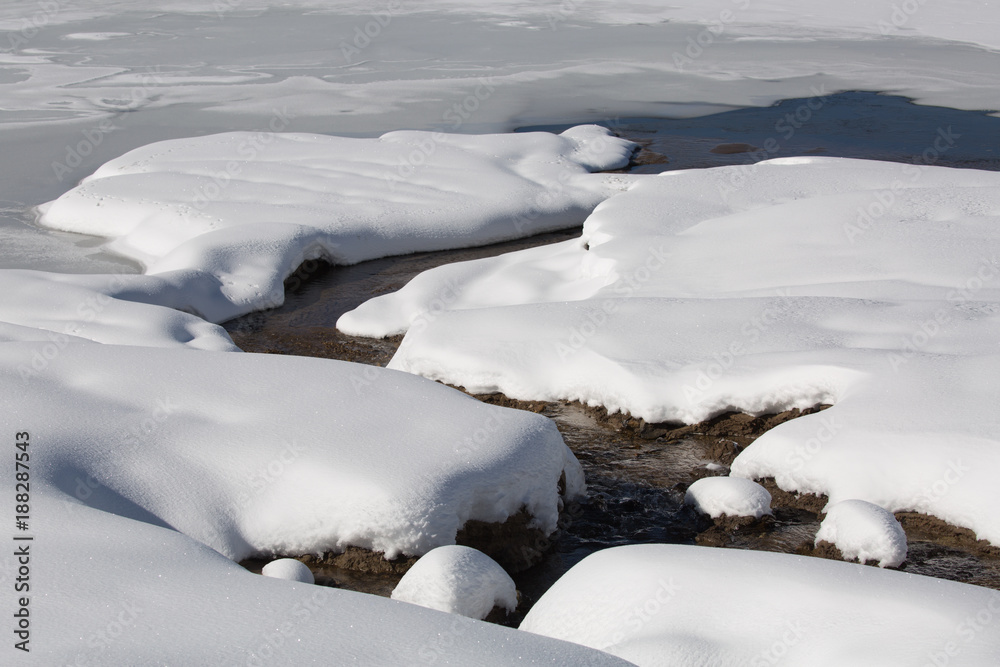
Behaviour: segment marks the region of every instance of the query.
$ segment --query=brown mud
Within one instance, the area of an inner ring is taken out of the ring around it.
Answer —
[[[567,504],[555,534],[547,536],[525,530],[526,517],[516,517],[500,526],[469,522],[457,540],[491,553],[513,573],[521,598],[516,614],[491,619],[515,627],[534,602],[559,576],[590,553],[613,546],[642,543],[672,543],[772,551],[838,559],[843,556],[834,545],[813,543],[827,502],[826,497],[782,491],[772,479],[758,480],[771,492],[773,515],[758,521],[725,517],[714,521],[683,505],[684,492],[691,483],[705,476],[727,474],[734,458],[759,436],[783,422],[830,407],[823,405],[771,415],[754,416],[730,412],[692,426],[676,423],[649,424],[640,419],[574,403],[514,400],[500,394],[476,396],[485,402],[540,413],[554,420],[586,472],[589,493],[583,501]],[[347,267],[307,261],[286,283],[286,301],[282,307],[241,317],[225,324],[236,344],[246,351],[321,357],[385,366],[403,338],[369,339],[346,336],[335,330],[336,318],[370,298],[398,289],[420,272],[445,263],[479,258],[579,237],[579,228],[484,247],[386,258]],[[969,531],[919,513],[897,513],[909,540],[908,559],[898,570],[1000,589],[1000,549],[978,539]],[[662,131],[655,121],[648,127],[617,128],[620,134],[642,145],[627,171],[646,173],[681,167],[704,167],[746,163],[758,141],[749,135],[730,130],[714,139]],[[313,569],[317,583],[388,596],[415,558],[386,561],[381,554],[351,547],[343,554],[299,557]],[[823,154],[903,160],[894,153],[852,153],[836,141],[797,147],[798,154]],[[999,169],[1000,164],[956,155],[951,165]],[[248,560],[242,564],[257,573],[268,560]]]

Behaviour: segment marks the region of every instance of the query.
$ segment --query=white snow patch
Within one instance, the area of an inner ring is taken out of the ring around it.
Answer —
[[[113,295],[126,293],[143,278],[131,275],[73,275],[23,270],[0,270],[0,292],[5,296],[0,303],[0,326],[4,327],[0,340],[48,340],[49,346],[40,350],[40,356],[23,365],[35,373],[47,364],[49,359],[71,341],[91,341],[99,343],[153,347],[183,346],[196,349],[220,351],[239,351],[223,328],[195,316],[166,307],[143,303],[132,295],[117,299]]]
[[[826,514],[816,535],[815,542],[826,541],[838,547],[846,560],[858,559],[861,563],[877,560],[879,567],[897,567],[905,561],[907,553],[907,540],[905,532],[892,513],[872,503],[855,499],[847,499],[826,508]]]
[[[191,665],[339,664],[348,659],[363,665],[399,665],[421,663],[503,666],[514,664],[624,667],[629,663],[585,647],[351,591],[277,580],[251,573],[202,544],[154,520],[136,520],[112,513],[116,508],[106,503],[116,496],[84,472],[67,468],[61,478],[32,477],[32,514],[47,549],[31,547],[32,584],[42,580],[49,589],[31,586],[31,617],[48,619],[32,624],[30,649],[33,660],[42,665],[161,665],[167,655],[172,663]],[[32,432],[33,462],[58,457],[48,449],[47,428]],[[148,468],[149,474],[184,494],[190,487],[169,468]],[[0,557],[0,566],[9,578],[18,566],[12,555]],[[110,512],[87,506],[103,504]]]
[[[1000,505],[1000,489],[989,471],[1000,467],[1000,388],[991,380],[1000,370],[1000,173],[846,159],[804,157],[766,161],[755,165],[672,172],[640,179],[630,190],[604,201],[586,221],[581,239],[426,271],[398,292],[369,301],[341,318],[337,325],[345,332],[376,336],[408,331],[390,366],[478,392],[496,391],[523,400],[574,400],[658,422],[696,423],[733,409],[756,415],[829,403],[834,408],[787,422],[763,435],[735,459],[731,476],[758,479],[772,476],[783,490],[828,495],[832,503],[857,497],[893,511],[916,510],[974,530],[979,537],[1000,545],[1000,516],[988,509]]]
[[[64,35],[63,39],[71,40],[94,41],[106,41],[118,38],[131,36],[131,33],[123,32],[81,32],[79,33],[72,33]]]
[[[38,372],[25,374],[21,367],[46,350],[47,341],[0,343],[0,396],[10,427],[43,435],[47,454],[32,459],[32,479],[74,493],[81,479],[95,486],[82,492],[93,506],[125,516],[166,524],[236,561],[254,555],[319,553],[357,546],[395,556],[401,553],[418,555],[454,541],[458,529],[468,521],[501,522],[524,509],[543,533],[555,531],[560,507],[559,480],[565,471],[568,497],[577,497],[584,491],[582,470],[549,419],[521,411],[487,406],[456,391],[405,373],[325,359],[88,344],[65,344]]]
[[[512,613],[517,605],[517,596],[515,583],[502,567],[488,556],[475,549],[458,545],[437,547],[424,555],[407,571],[391,594],[392,599],[403,601],[442,611],[483,620],[496,605]]]
[[[731,477],[707,477],[694,481],[686,492],[684,502],[700,512],[715,518],[725,515],[732,517],[752,517],[756,519],[771,513],[771,495],[763,486],[751,480]]]
[[[314,575],[308,567],[300,561],[290,558],[282,558],[270,562],[262,568],[261,575],[266,576],[309,584],[315,583]]]
[[[371,140],[296,133],[233,133],[159,142],[132,151],[108,163],[63,196],[40,207],[39,223],[56,229],[113,238],[107,249],[144,264],[148,275],[181,287],[175,291],[189,303],[159,301],[219,322],[256,309],[274,307],[283,303],[283,280],[305,260],[319,258],[340,264],[423,250],[437,250],[506,240],[579,224],[598,203],[633,179],[589,173],[626,165],[635,145],[596,126],[579,126],[558,135],[541,133],[471,136],[432,132],[396,131]]]
[[[636,545],[607,549],[590,555],[561,577],[530,610],[519,629],[598,648],[644,667],[664,666],[793,664],[804,667],[870,662],[888,667],[926,664],[931,656],[961,656],[962,664],[989,665],[1000,652],[1000,634],[988,628],[1000,613],[1000,593],[985,588],[853,564],[785,554],[675,545]]]

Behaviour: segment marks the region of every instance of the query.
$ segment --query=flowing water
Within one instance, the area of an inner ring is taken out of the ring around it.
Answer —
[[[677,438],[645,437],[619,420],[606,419],[576,404],[552,403],[529,406],[552,418],[584,467],[588,483],[588,498],[567,508],[559,532],[539,547],[548,551],[540,564],[515,576],[523,600],[516,615],[506,622],[513,624],[562,573],[591,552],[613,546],[640,543],[679,543],[823,555],[812,550],[823,499],[797,498],[775,492],[774,517],[756,525],[715,525],[683,505],[684,491],[690,483],[707,475],[727,474],[730,460],[759,433],[727,433],[725,424]],[[607,123],[615,132],[644,146],[629,171],[639,173],[751,163],[764,158],[818,155],[878,159],[919,164],[1000,170],[1000,119],[986,114],[912,105],[903,98],[856,92],[820,98],[787,100],[772,107],[740,110],[686,120],[632,119]],[[334,267],[317,262],[306,263],[286,284],[287,302],[278,309],[252,314],[225,324],[237,344],[247,351],[307,355],[386,365],[400,339],[373,340],[345,336],[334,329],[337,317],[368,299],[400,288],[417,273],[442,264],[478,258],[578,237],[578,228],[489,247],[386,258],[348,267]],[[946,535],[948,528],[926,523],[919,517],[908,517],[909,557],[902,570],[1000,589],[1000,550],[979,545],[966,536]],[[341,569],[316,567],[319,582],[387,596],[401,574],[361,574]],[[565,127],[547,126],[523,129],[560,131]],[[259,569],[262,561],[246,565]]]

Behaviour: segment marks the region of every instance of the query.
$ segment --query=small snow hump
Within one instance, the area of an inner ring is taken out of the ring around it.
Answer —
[[[758,519],[765,515],[771,514],[771,495],[763,486],[751,480],[737,477],[706,477],[693,482],[685,494],[685,504],[691,506],[714,519],[724,515],[732,517],[751,517]]]
[[[839,548],[845,560],[857,560],[864,564],[870,560],[878,562],[879,567],[897,567],[905,561],[907,553],[907,540],[904,530],[892,513],[877,505],[863,500],[851,499],[834,504],[830,507],[816,535],[815,544],[825,541]]]
[[[265,576],[299,582],[311,584],[315,583],[314,577],[310,569],[303,562],[290,558],[280,558],[269,563],[262,568],[261,574]]]
[[[512,613],[518,604],[515,583],[499,564],[478,550],[466,546],[450,545],[436,548],[427,553],[405,574],[391,594],[392,599],[411,603],[438,610],[481,620],[487,617],[496,605]]]

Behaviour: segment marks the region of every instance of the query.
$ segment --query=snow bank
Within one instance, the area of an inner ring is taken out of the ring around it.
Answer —
[[[487,617],[494,607],[498,606],[512,613],[517,606],[517,595],[515,583],[499,564],[483,553],[468,547],[457,545],[437,547],[424,555],[403,577],[392,593],[392,599],[481,620]]]
[[[917,510],[974,530],[980,537],[1000,545],[1000,518],[988,509],[1000,505],[1000,492],[989,471],[1000,465],[999,393],[993,379],[1000,371],[1000,173],[816,157],[772,160],[755,165],[675,172],[644,178],[625,193],[608,199],[587,219],[581,239],[484,260],[440,267],[422,274],[397,293],[374,299],[342,317],[337,326],[350,333],[385,335],[409,328],[390,366],[479,392],[500,391],[516,399],[575,400],[654,421],[695,423],[732,409],[758,415],[825,403],[836,407],[786,423],[764,435],[734,461],[732,476],[751,478],[774,477],[781,489],[828,495],[833,503],[852,498],[870,501],[890,511]]]
[[[954,663],[990,665],[1000,651],[1000,634],[994,630],[1000,614],[1000,593],[979,587],[839,562],[783,554],[674,545],[635,545],[604,550],[587,557],[562,577],[530,610],[520,629],[605,650],[643,667],[699,665],[818,665],[845,664],[913,665]]]
[[[508,665],[512,664],[622,666],[629,663],[584,647],[351,591],[277,580],[252,574],[204,545],[150,518],[135,520],[90,506],[101,493],[108,502],[110,493],[92,484],[82,471],[74,474],[84,483],[78,496],[73,472],[68,471],[62,480],[32,477],[32,530],[36,540],[30,543],[31,591],[31,662],[46,665],[101,665],[208,664],[226,667],[290,664],[351,664],[366,665],[447,664]],[[58,458],[46,427],[31,431],[32,462]],[[149,468],[149,473],[184,494],[185,479],[170,470]],[[9,582],[16,576],[17,560],[9,554],[0,558],[0,575]],[[12,493],[12,466],[5,469],[3,491]]]
[[[46,448],[32,466],[33,478],[73,494],[81,482],[89,504],[118,514],[168,525],[236,560],[253,555],[320,553],[354,545],[394,555],[423,553],[454,541],[458,529],[469,519],[500,523],[523,508],[543,533],[555,530],[561,501],[557,487],[564,472],[570,497],[583,493],[583,472],[551,422],[541,416],[487,406],[450,389],[407,374],[331,360],[103,345],[66,345],[37,373],[24,375],[17,369],[46,346],[39,342],[0,344],[0,390],[10,427],[44,433]]]
[[[47,365],[48,358],[70,342],[91,341],[101,343],[155,347],[183,346],[196,349],[223,351],[239,351],[223,328],[209,323],[195,316],[168,308],[111,296],[135,284],[136,275],[91,275],[83,276],[19,270],[0,270],[0,291],[4,296],[0,306],[0,341],[45,340],[51,345],[41,350],[41,357],[25,367],[37,372],[39,364]]]
[[[758,519],[767,514],[771,514],[771,494],[762,486],[748,479],[728,477],[707,477],[693,482],[686,492],[684,502],[714,519],[724,515],[732,517],[751,517]]]
[[[879,567],[897,567],[905,561],[907,553],[907,540],[905,532],[893,514],[878,506],[862,500],[848,499],[835,504],[828,508],[815,539],[816,544],[825,541],[837,546],[847,560],[857,559],[862,563],[872,560],[878,562]]]
[[[262,568],[261,574],[265,576],[308,584],[313,584],[315,580],[311,570],[303,563],[295,559],[287,558],[281,558],[270,562]]]
[[[146,265],[146,274],[190,285],[181,292],[215,292],[207,304],[203,294],[186,306],[212,321],[221,321],[252,310],[283,303],[283,281],[303,260],[320,258],[343,265],[394,254],[485,244],[578,224],[598,203],[629,181],[628,177],[593,175],[593,171],[625,166],[635,146],[596,126],[579,126],[558,135],[543,133],[473,136],[426,132],[391,132],[373,140],[305,134],[235,133],[159,142],[132,151],[108,163],[63,196],[40,207],[40,224],[57,229],[112,238],[108,249]]]

